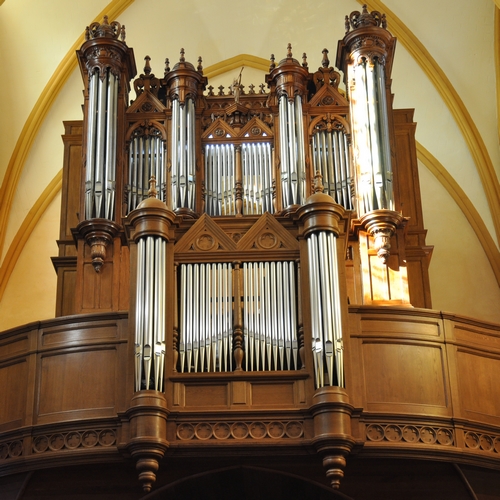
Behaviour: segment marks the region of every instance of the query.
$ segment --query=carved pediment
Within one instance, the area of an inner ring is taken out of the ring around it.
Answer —
[[[237,251],[256,250],[298,250],[299,246],[298,242],[273,216],[266,212],[256,222],[237,243]]]
[[[349,104],[347,100],[337,89],[330,85],[323,85],[310,100],[310,104],[312,107],[321,106],[348,106]]]
[[[127,110],[127,114],[142,113],[163,113],[166,109],[159,99],[155,96],[149,91],[146,90],[138,96],[136,100],[132,102],[132,103]]]
[[[175,253],[186,252],[230,252],[236,250],[236,244],[208,215],[204,214],[195,223],[183,236],[175,245]]]
[[[228,138],[228,136],[232,138],[237,136],[236,131],[226,122],[221,118],[219,118],[210,125],[202,135],[202,139],[212,138],[217,139],[217,138],[224,139]]]
[[[273,133],[271,129],[260,119],[257,117],[255,117],[247,123],[241,130],[239,135],[242,137],[248,137],[249,139],[253,139],[261,137],[272,137]]]

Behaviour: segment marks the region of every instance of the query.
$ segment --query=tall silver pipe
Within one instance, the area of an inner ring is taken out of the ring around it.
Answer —
[[[295,273],[295,266],[293,262],[289,262],[290,278],[290,310],[291,328],[290,332],[292,343],[292,351],[293,365],[295,369],[298,369],[297,357],[298,353],[298,330],[297,317],[296,296]]]
[[[306,197],[305,186],[306,188],[305,177],[305,155],[304,132],[303,122],[302,103],[302,98],[298,94],[295,98],[295,132],[297,144],[297,161],[298,183],[298,196],[297,203],[302,204]]]
[[[282,192],[282,201],[283,207],[287,207],[292,203],[289,195],[290,191],[289,149],[288,121],[287,119],[288,113],[287,106],[288,108],[288,103],[286,95],[281,95],[279,102],[279,113],[280,135],[280,147],[281,159],[280,160]]]
[[[323,231],[318,234],[319,256],[320,282],[320,287],[321,301],[323,306],[322,323],[323,336],[324,358],[328,379],[328,385],[333,386],[333,381],[334,359],[333,355],[335,351],[333,347],[334,341],[333,337],[332,294],[331,268],[328,264],[328,252],[325,232]]]
[[[178,185],[179,181],[178,176],[178,161],[179,139],[179,100],[175,98],[172,102],[172,116],[171,150],[171,179],[172,187],[171,185],[172,207],[174,210],[179,207],[178,192]]]
[[[341,304],[340,288],[338,272],[338,255],[336,243],[336,239],[332,232],[328,234],[328,255],[330,259],[329,268],[330,266],[333,285],[333,299],[334,331],[334,342],[337,379],[339,387],[344,387],[344,373],[342,327]]]
[[[89,91],[89,96],[87,132],[86,167],[85,194],[85,218],[88,219],[92,218],[94,199],[95,167],[96,132],[97,124],[97,97],[99,82],[99,70],[90,76]]]
[[[316,387],[323,387],[323,342],[320,318],[322,318],[322,305],[320,299],[319,270],[318,267],[318,257],[317,238],[314,232],[307,240],[308,246],[310,285],[311,317],[312,345],[315,375]]]
[[[101,210],[103,183],[103,173],[105,157],[106,125],[106,102],[108,79],[107,72],[103,80],[100,76],[98,80],[97,111],[96,149],[95,165],[94,200],[95,206],[95,210],[93,214],[97,218],[101,217]]]
[[[135,317],[136,315],[135,326],[135,387],[136,391],[141,390],[142,364],[143,344],[143,329],[144,321],[143,317],[144,313],[144,264],[143,266],[145,255],[145,241],[142,237],[138,242],[137,249],[137,280]]]

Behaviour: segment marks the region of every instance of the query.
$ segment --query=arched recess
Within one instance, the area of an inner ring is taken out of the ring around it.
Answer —
[[[352,498],[340,492],[318,483],[293,474],[279,471],[247,466],[232,466],[188,476],[160,488],[145,496],[142,500],[178,500],[203,498],[203,500],[247,500],[262,499],[285,500],[307,500],[311,499],[332,500],[353,500]]]

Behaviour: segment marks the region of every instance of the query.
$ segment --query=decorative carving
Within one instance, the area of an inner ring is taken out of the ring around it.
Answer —
[[[124,41],[125,39],[125,25],[121,26],[119,22],[114,21],[109,24],[107,14],[103,18],[103,23],[101,24],[97,22],[92,23],[91,25],[86,27],[85,32],[85,40],[89,41],[87,40],[98,38],[109,38],[116,39],[120,36],[121,40]]]
[[[348,33],[350,28],[355,29],[373,26],[380,27],[387,30],[386,16],[377,11],[368,12],[366,3],[362,7],[362,12],[357,11],[353,11],[347,19],[346,15],[346,33]]]
[[[397,228],[403,224],[404,220],[403,216],[397,212],[389,210],[373,210],[362,217],[359,221],[361,225],[374,239],[374,247],[377,252],[377,254],[384,264],[387,264],[390,254],[391,247],[390,242],[391,237],[395,234]]]
[[[365,432],[367,440],[373,442],[389,441],[390,442],[403,442],[417,444],[417,443],[430,444],[436,444],[444,446],[455,446],[454,432],[453,428],[441,427],[433,427],[426,425],[415,425],[374,423],[367,426]],[[471,444],[479,443],[479,437],[474,433],[469,433],[473,435],[470,439]]]
[[[218,422],[182,423],[177,425],[176,434],[177,439],[181,441],[200,440],[235,440],[256,439],[254,440],[269,439],[273,440],[280,439],[299,439],[303,437],[304,433],[304,422],[296,420],[290,421],[272,421],[266,422],[262,421],[246,422],[242,421],[224,422]]]
[[[64,449],[69,450],[74,450],[80,448],[109,447],[115,444],[116,440],[116,429],[107,428],[107,429],[76,430],[64,433],[44,434],[38,435],[33,437],[32,448],[35,454],[53,451],[59,451]]]
[[[203,214],[183,236],[175,245],[175,251],[179,253],[182,252],[205,251],[236,251],[236,244],[208,215]],[[210,250],[206,249],[210,242],[209,238],[213,239],[214,243]],[[197,246],[199,240],[203,240],[202,247]]]
[[[145,58],[144,74],[141,74],[134,82],[134,87],[137,97],[144,92],[149,92],[158,97],[158,93],[160,86],[160,81],[155,75],[151,73],[151,69],[150,62],[151,58],[147,55]]]
[[[84,238],[86,243],[90,248],[90,252],[93,266],[96,272],[99,273],[106,257],[106,251],[107,247],[119,233],[119,226],[112,222],[106,219],[90,219],[79,224],[76,229],[80,236]]]

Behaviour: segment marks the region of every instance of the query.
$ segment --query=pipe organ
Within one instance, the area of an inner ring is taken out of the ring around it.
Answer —
[[[78,56],[85,86],[81,162],[68,161],[65,171],[60,257],[53,259],[58,273],[58,315],[125,314],[128,322],[126,361],[121,362],[124,390],[131,401],[120,406],[119,452],[135,461],[143,489],[150,491],[162,462],[171,458],[169,447],[183,458],[217,449],[221,456],[252,444],[253,453],[279,441],[283,454],[317,453],[333,489],[339,486],[349,453],[364,444],[359,434],[361,411],[348,401],[354,378],[348,307],[404,306],[431,307],[427,274],[428,256],[418,194],[417,178],[411,111],[391,109],[390,73],[395,43],[381,14],[364,10],[350,15],[345,38],[338,43],[337,66],[344,74],[347,89],[340,89],[341,73],[332,67],[324,48],[318,70],[310,72],[306,54],[295,60],[290,44],[281,62],[272,57],[266,81],[258,87],[235,81],[228,92],[210,86],[199,57],[196,67],[188,61],[183,48],[172,69],[167,58],[163,77],[154,75],[147,55],[143,73],[130,84],[136,73],[133,50],[125,43],[125,29],[116,22],[91,25]],[[71,228],[66,213],[81,213],[79,224]],[[404,136],[412,151],[397,143]],[[412,213],[400,212],[403,207],[417,207]]]

